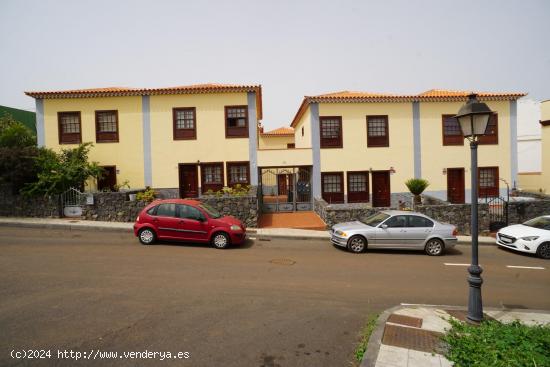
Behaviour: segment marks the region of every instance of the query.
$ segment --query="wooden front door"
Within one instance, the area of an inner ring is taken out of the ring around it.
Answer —
[[[97,185],[99,191],[114,191],[117,183],[116,174],[116,166],[102,166],[104,171],[102,176],[98,180]]]
[[[198,166],[195,164],[179,164],[179,182],[180,198],[191,198],[198,197]]]
[[[464,168],[447,168],[447,201],[454,204],[463,204],[465,201],[465,185]]]
[[[390,207],[391,203],[390,175],[390,171],[373,171],[372,174],[372,205],[375,207]]]

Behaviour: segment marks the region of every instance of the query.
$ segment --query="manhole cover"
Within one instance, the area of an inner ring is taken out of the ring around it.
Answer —
[[[423,319],[419,318],[402,315],[395,314],[391,314],[387,320],[387,322],[389,322],[397,324],[419,328],[421,328]]]
[[[297,262],[293,260],[286,258],[280,258],[278,259],[274,259],[270,260],[270,263],[280,265],[286,265],[288,266],[293,265]]]
[[[426,330],[400,326],[389,324],[386,323],[382,340],[382,344],[421,351],[429,353],[436,352],[441,349],[441,343],[440,338],[443,334],[437,332]]]

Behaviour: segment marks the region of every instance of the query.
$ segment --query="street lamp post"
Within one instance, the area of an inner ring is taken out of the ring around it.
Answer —
[[[458,121],[464,137],[470,141],[471,159],[471,223],[472,245],[472,253],[471,264],[468,268],[469,276],[468,275],[469,290],[468,309],[467,320],[473,323],[480,323],[483,319],[483,311],[481,291],[481,286],[483,282],[481,277],[482,269],[479,265],[478,256],[478,181],[477,154],[478,140],[480,136],[484,135],[490,118],[493,113],[487,105],[477,100],[477,95],[472,93],[468,97],[468,101],[460,109],[458,113],[455,117]]]

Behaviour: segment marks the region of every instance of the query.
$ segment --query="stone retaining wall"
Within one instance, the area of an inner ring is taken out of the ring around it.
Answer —
[[[508,206],[509,224],[515,224],[522,223],[532,218],[544,215],[550,215],[550,198],[545,200],[541,200],[520,202],[509,202]]]
[[[329,204],[324,200],[317,197],[314,201],[314,210],[327,225],[327,229],[338,223],[359,220],[363,219],[378,211],[372,207],[368,204],[361,203],[347,204]]]
[[[129,194],[136,191],[129,191],[125,192],[93,192],[94,204],[83,206],[82,219],[96,221],[133,222],[141,210],[149,203],[142,201],[129,201]],[[24,197],[12,194],[11,188],[0,187],[0,216],[37,217],[59,217],[62,212],[60,203],[57,197],[48,198],[38,197]],[[239,219],[248,227],[258,227],[258,201],[256,188],[252,187],[249,193],[243,196],[228,196],[204,195],[197,199],[214,207],[224,215],[231,215]]]
[[[57,196],[47,197],[31,197],[29,198],[18,195],[14,195],[10,186],[2,185],[0,188],[0,216],[17,217],[34,217],[55,218],[59,218],[61,212],[60,207],[59,199]]]
[[[471,204],[444,204],[442,205],[422,205],[416,206],[415,210],[428,216],[440,222],[454,224],[457,228],[460,235],[471,235]],[[478,232],[485,235],[489,233],[490,218],[489,217],[489,208],[488,204],[480,204],[478,206]]]

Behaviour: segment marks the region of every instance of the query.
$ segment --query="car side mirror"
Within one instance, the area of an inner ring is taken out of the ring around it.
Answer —
[[[388,225],[386,224],[382,224],[380,227],[380,228],[385,229],[389,228],[388,227]]]

